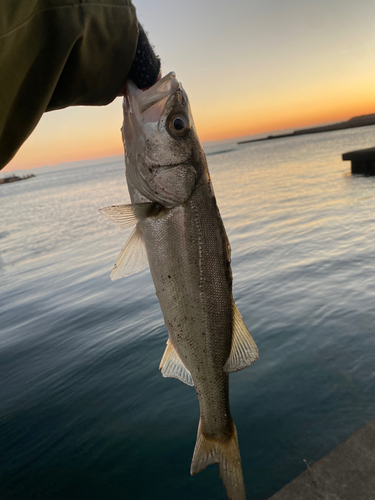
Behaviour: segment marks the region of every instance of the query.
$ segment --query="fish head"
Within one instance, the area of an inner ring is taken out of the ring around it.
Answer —
[[[168,207],[178,206],[186,202],[190,197],[201,174],[199,166],[204,155],[203,150],[196,132],[187,95],[182,86],[177,80],[175,75],[172,71],[149,89],[145,91],[140,90],[129,79],[127,83],[127,90],[124,100],[124,123],[122,129],[123,139],[125,148],[126,174],[130,194],[136,190],[143,198]]]

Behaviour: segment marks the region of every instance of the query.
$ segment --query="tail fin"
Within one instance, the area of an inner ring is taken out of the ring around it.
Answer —
[[[205,437],[202,431],[201,420],[199,423],[197,439],[191,466],[191,475],[194,475],[205,469],[209,465],[215,463],[219,464],[220,475],[226,490],[228,496],[230,500],[246,500],[246,496],[237,437],[237,431],[233,422],[233,434],[230,440],[224,443],[217,440],[210,440]]]

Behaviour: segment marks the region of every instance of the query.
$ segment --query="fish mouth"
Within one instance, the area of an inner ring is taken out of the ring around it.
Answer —
[[[126,87],[127,95],[130,99],[132,101],[136,100],[138,105],[138,112],[143,113],[152,106],[162,100],[168,97],[180,87],[180,83],[177,81],[176,74],[172,71],[162,78],[154,85],[145,91],[140,90],[131,80],[127,80]]]
[[[126,84],[126,93],[123,104],[125,117],[128,114],[132,115],[133,121],[136,120],[141,127],[150,122],[159,122],[164,107],[169,97],[177,90],[181,88],[174,72],[170,72],[160,80],[156,84],[145,91],[140,90],[130,79]]]
[[[170,72],[160,80],[156,84],[145,91],[140,90],[129,78],[126,83],[126,93],[123,100],[124,122],[122,129],[123,137],[124,142],[128,145],[138,141],[142,134],[142,128],[148,124],[158,124],[168,98],[177,90],[181,88],[174,72]]]

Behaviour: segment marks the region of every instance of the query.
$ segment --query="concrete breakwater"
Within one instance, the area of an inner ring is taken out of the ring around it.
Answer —
[[[371,176],[375,176],[375,148],[369,148],[345,153],[341,156],[344,161],[351,161],[351,168],[352,174],[359,174]]]
[[[375,496],[375,419],[355,433],[346,441],[337,447],[322,459],[312,465],[307,463],[307,470],[300,475],[268,500],[373,500]]]

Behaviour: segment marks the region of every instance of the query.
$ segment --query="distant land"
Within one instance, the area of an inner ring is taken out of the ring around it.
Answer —
[[[0,178],[0,184],[5,184],[14,182],[19,181],[25,180],[36,176],[33,174],[28,174],[30,175],[25,175],[20,177],[15,175],[8,176],[4,178]]]
[[[282,134],[278,135],[270,135],[266,137],[262,138],[240,141],[236,144],[241,144],[276,139],[288,137],[293,137],[301,135],[318,133],[360,127],[375,125],[375,112],[374,114],[364,115],[352,118],[346,121],[323,126],[313,127],[315,128],[300,129],[295,131],[291,133]]]

